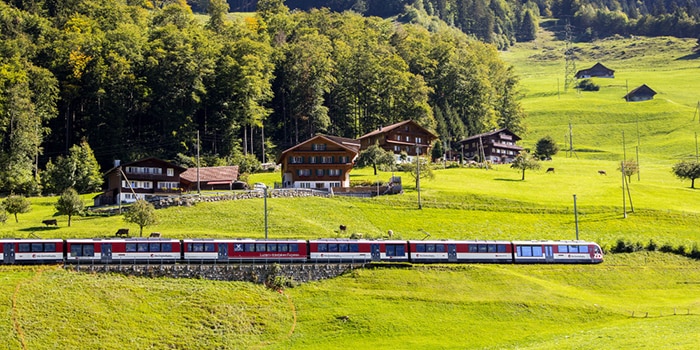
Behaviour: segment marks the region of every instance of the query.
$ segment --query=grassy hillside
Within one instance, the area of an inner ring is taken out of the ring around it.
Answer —
[[[608,254],[603,264],[594,266],[522,266],[500,265],[419,266],[408,269],[364,269],[336,279],[306,284],[278,293],[247,283],[131,278],[115,275],[79,274],[52,267],[0,267],[0,315],[0,339],[11,349],[95,348],[318,349],[374,347],[392,349],[433,348],[499,349],[586,348],[698,348],[700,341],[691,330],[700,322],[700,262],[669,254],[643,252],[631,254]],[[520,173],[504,165],[489,169],[435,169],[435,179],[421,182],[423,210],[417,210],[417,195],[411,177],[402,173],[405,194],[371,199],[340,198],[277,198],[268,200],[270,238],[337,237],[339,224],[347,225],[349,232],[382,238],[390,228],[400,239],[422,239],[428,233],[435,239],[574,239],[573,194],[577,196],[580,236],[611,248],[617,240],[691,247],[700,243],[700,198],[687,182],[672,177],[671,164],[695,155],[695,133],[700,127],[700,115],[692,121],[700,89],[700,61],[689,52],[695,41],[668,38],[607,40],[590,44],[576,44],[579,70],[600,61],[616,71],[616,79],[596,79],[600,92],[563,92],[563,44],[541,36],[536,43],[519,44],[503,55],[522,75],[529,128],[523,141],[530,147],[542,136],[551,135],[563,145],[571,121],[577,158],[561,153],[543,166],[556,168],[554,175],[543,170],[526,172],[526,181],[520,181]],[[158,211],[159,224],[144,229],[171,237],[264,237],[263,200],[256,199],[178,207]],[[54,215],[55,198],[34,198],[31,212],[0,225],[0,237],[88,237],[111,236],[122,226],[138,233],[138,227],[124,222],[120,216],[73,218],[73,227],[66,227],[67,217]],[[617,168],[622,156],[622,130],[625,134],[628,159],[634,155],[639,142],[641,174],[632,178],[630,189],[634,211],[624,220],[620,175]],[[659,92],[654,101],[625,104],[622,95],[643,82]],[[393,174],[384,172],[375,177],[370,169],[353,170],[352,180],[386,180]],[[251,182],[279,182],[278,173],[252,175]],[[44,228],[40,221],[56,217],[60,227]]]

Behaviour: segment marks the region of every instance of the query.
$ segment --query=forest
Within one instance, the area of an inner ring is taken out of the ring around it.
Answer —
[[[447,142],[501,126],[522,131],[524,114],[518,102],[518,80],[511,68],[499,59],[496,47],[482,42],[433,17],[420,13],[431,26],[364,16],[352,11],[339,13],[328,10],[290,11],[281,0],[258,1],[258,13],[232,14],[225,0],[210,0],[206,14],[196,14],[184,0],[147,1],[143,0],[0,1],[0,133],[0,193],[36,194],[51,189],[57,165],[68,164],[69,174],[83,168],[74,163],[93,153],[103,172],[112,167],[113,160],[129,161],[152,155],[192,167],[199,139],[203,166],[239,164],[244,172],[259,163],[273,161],[279,152],[319,132],[354,138],[382,126],[410,118],[435,131]]]

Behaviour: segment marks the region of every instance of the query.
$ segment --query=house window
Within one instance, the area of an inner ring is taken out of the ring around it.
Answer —
[[[312,144],[312,150],[317,151],[321,151],[326,150],[326,144]]]
[[[348,163],[349,161],[349,157],[347,156],[340,156],[338,162],[342,164],[343,163]]]
[[[316,169],[316,176],[323,176],[324,174],[324,170],[322,169]]]
[[[165,190],[176,189],[179,187],[179,183],[177,182],[158,182],[158,188],[162,190]]]
[[[329,185],[329,187],[333,188],[340,187],[341,187],[341,186],[340,182],[331,182]]]
[[[301,156],[292,156],[290,159],[290,163],[293,164],[302,164],[303,162],[303,157]]]
[[[340,176],[341,174],[341,170],[339,169],[329,169],[328,171],[328,175],[331,176]]]
[[[167,176],[172,177],[170,176],[174,176],[174,169],[172,168],[168,168],[167,171]]]
[[[322,157],[321,158],[321,163],[328,164],[330,164],[334,162],[333,156],[324,156]]]
[[[410,136],[406,136],[405,139],[406,142],[410,142]]]
[[[394,147],[394,151],[396,152],[400,152],[401,150],[400,146],[395,145]]]
[[[422,143],[422,138],[418,137],[416,137],[416,143],[420,143],[418,144]]]
[[[319,158],[315,156],[311,156],[308,158],[309,162],[309,163],[313,164],[317,163],[318,159]]]
[[[298,169],[298,175],[301,176],[310,176],[311,174],[311,170],[309,169]]]
[[[396,135],[396,140],[399,141],[401,141],[401,135],[396,134],[398,135]]]

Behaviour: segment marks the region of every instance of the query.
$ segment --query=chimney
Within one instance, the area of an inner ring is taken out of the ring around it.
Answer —
[[[116,159],[113,161],[114,167],[116,167],[120,166],[120,160],[118,159]]]

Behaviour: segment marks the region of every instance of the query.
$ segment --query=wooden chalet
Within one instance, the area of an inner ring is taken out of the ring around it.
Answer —
[[[506,128],[471,136],[459,142],[464,146],[464,154],[466,159],[471,159],[477,161],[490,161],[494,163],[511,163],[523,148],[516,145],[517,141],[521,140],[521,138]]]
[[[105,174],[106,191],[94,198],[94,205],[107,205],[134,202],[138,199],[148,199],[155,196],[168,196],[180,194],[180,175],[187,169],[157,158],[151,157],[120,165],[119,161],[115,161],[115,167],[109,170]]]
[[[286,150],[279,156],[278,161],[281,166],[283,188],[295,188],[328,189],[336,187],[350,187],[349,173],[353,166],[353,162],[359,153],[360,145],[357,140],[320,134]]]
[[[418,154],[428,154],[433,141],[439,137],[433,133],[412,120],[408,120],[383,127],[381,126],[376,130],[361,136],[359,139],[361,150],[366,149],[377,142],[381,148],[392,152],[398,156],[403,152],[410,156],[414,156]]]
[[[600,63],[596,63],[595,65],[587,69],[580,70],[574,75],[578,79],[583,79],[595,77],[606,78],[614,78],[614,73],[615,71],[606,67]]]
[[[188,191],[195,191],[198,189],[197,182],[199,179],[199,189],[204,190],[232,190],[235,182],[238,180],[239,170],[239,166],[219,166],[215,167],[199,167],[199,177],[197,168],[189,168],[180,175],[180,181],[182,188]]]
[[[645,84],[644,84],[636,88],[631,91],[623,97],[626,101],[630,102],[634,102],[650,100],[654,98],[657,93],[652,89]]]

